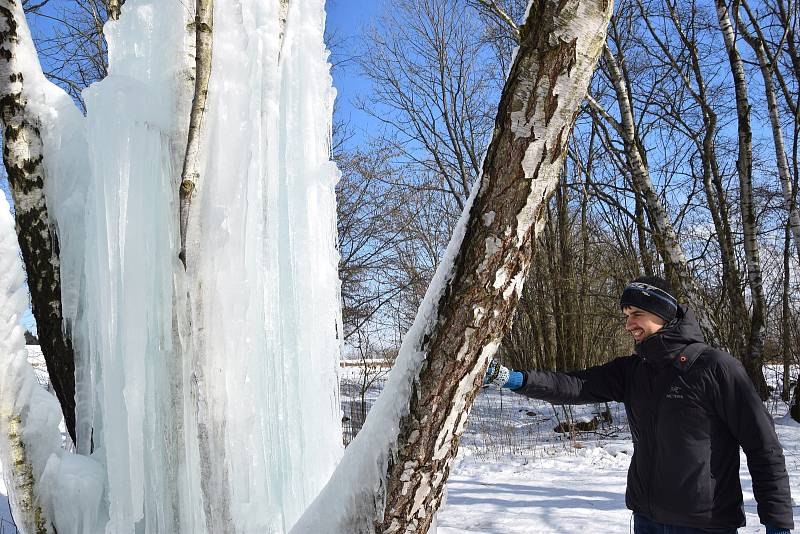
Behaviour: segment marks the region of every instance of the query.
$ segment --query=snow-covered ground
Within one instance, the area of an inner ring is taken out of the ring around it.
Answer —
[[[627,470],[632,452],[632,445],[625,425],[598,430],[609,438],[598,434],[578,434],[575,440],[561,439],[551,429],[557,424],[552,409],[543,403],[503,393],[504,411],[499,424],[506,437],[491,443],[484,443],[488,426],[487,412],[482,412],[485,405],[498,405],[499,392],[483,390],[476,402],[472,426],[465,432],[464,441],[449,477],[447,502],[439,512],[439,534],[546,534],[631,533],[631,512],[625,508],[624,496]],[[776,417],[776,429],[783,446],[795,501],[800,503],[800,425],[787,416]],[[764,533],[764,528],[759,524],[750,478],[743,453],[741,473],[748,527],[740,529],[740,534]],[[525,446],[512,447],[513,413],[518,414],[517,434]],[[795,506],[795,520],[800,526],[800,507]],[[531,440],[538,435],[541,441],[536,445]],[[525,416],[533,421],[524,423]],[[786,412],[780,403],[778,409]]]
[[[438,515],[438,534],[619,534],[632,532],[632,517],[624,502],[627,469],[633,452],[623,407],[618,403],[609,403],[612,423],[603,423],[593,432],[579,433],[572,437],[552,430],[569,415],[575,421],[586,421],[596,416],[607,407],[592,405],[557,409],[546,403],[525,398],[510,392],[487,389],[482,390],[476,400],[458,455],[451,468],[447,500]],[[794,499],[800,505],[800,425],[786,416],[787,406],[781,402],[772,402],[768,406],[776,416],[776,430],[784,448]],[[759,523],[750,478],[743,453],[741,473],[748,527],[740,529],[740,534],[764,533],[764,528]],[[342,396],[345,416],[357,414],[362,380],[357,368],[344,369]],[[366,393],[367,404],[378,394],[381,381],[380,376]],[[779,383],[777,369],[766,368],[768,381],[776,387]],[[800,526],[800,506],[795,506],[796,523]],[[353,421],[345,421],[346,430]]]
[[[623,409],[615,403],[609,406],[613,422],[601,424],[593,433],[580,433],[573,437],[553,432],[553,427],[566,419],[566,411],[507,392],[485,389],[478,396],[457,458],[453,463],[448,484],[448,497],[438,516],[438,534],[610,534],[631,532],[631,516],[624,503],[626,473],[632,449]],[[776,417],[776,429],[783,445],[795,501],[800,503],[800,425],[785,415],[786,407],[782,402],[769,404]],[[342,394],[345,416],[352,416],[359,411],[360,385],[365,383],[358,367],[348,367],[342,371],[343,385]],[[748,526],[739,530],[740,534],[763,533],[758,519],[745,459],[742,454],[742,477]],[[0,478],[0,534],[14,534],[3,482]],[[606,406],[575,407],[570,415],[575,421],[591,419]],[[374,401],[381,387],[383,376],[378,376],[364,394],[368,405]],[[33,349],[31,355],[35,367],[41,367],[41,355]],[[800,526],[800,506],[795,506],[796,521]]]

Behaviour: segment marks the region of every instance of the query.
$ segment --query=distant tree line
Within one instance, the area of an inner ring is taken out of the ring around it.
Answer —
[[[781,397],[788,402],[796,381],[800,334],[800,219],[797,206],[800,68],[797,3],[785,0],[718,2],[624,0],[616,4],[603,57],[580,115],[560,186],[548,205],[549,223],[543,235],[510,333],[502,344],[502,357],[508,365],[568,370],[602,362],[630,351],[630,341],[622,330],[617,298],[626,282],[639,274],[663,275],[699,316],[708,340],[726,348],[742,361],[764,399],[770,395],[762,369],[765,362],[781,366]],[[340,120],[336,158],[344,175],[339,185],[342,292],[347,342],[352,346],[395,347],[409,324],[479,170],[493,126],[493,112],[515,48],[527,2],[519,0],[402,0],[392,3],[374,25],[365,29],[357,45],[335,47],[334,56],[372,82],[355,104],[377,124],[366,136],[348,137],[348,125]]]

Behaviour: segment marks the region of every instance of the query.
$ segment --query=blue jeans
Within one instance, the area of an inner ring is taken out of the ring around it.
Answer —
[[[670,525],[666,525],[655,522],[639,514],[634,514],[634,534],[737,534],[737,528],[708,529],[704,529],[689,527]]]

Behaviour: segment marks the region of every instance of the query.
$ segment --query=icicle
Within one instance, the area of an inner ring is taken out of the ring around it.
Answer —
[[[204,178],[191,207],[198,215],[187,231],[194,260],[185,272],[179,259],[178,188],[186,144],[192,89],[194,33],[187,30],[195,16],[184,2],[126,0],[118,20],[108,23],[109,77],[85,90],[86,117],[81,116],[64,94],[35,73],[29,76],[43,126],[44,164],[52,181],[46,188],[61,245],[64,310],[77,352],[78,456],[60,452],[52,428],[31,463],[44,511],[60,532],[165,533],[186,532],[287,532],[324,484],[342,453],[337,373],[341,327],[334,194],[338,171],[329,156],[332,109],[334,96],[324,42],[324,1],[265,2],[258,0],[215,0],[213,62],[198,169]],[[83,494],[74,512],[66,504]]]

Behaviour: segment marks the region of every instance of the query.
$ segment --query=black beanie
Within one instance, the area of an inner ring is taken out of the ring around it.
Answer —
[[[626,306],[634,306],[654,314],[669,322],[675,318],[678,308],[677,301],[667,281],[657,276],[646,276],[635,279],[626,286],[620,298],[620,306],[623,310]]]

